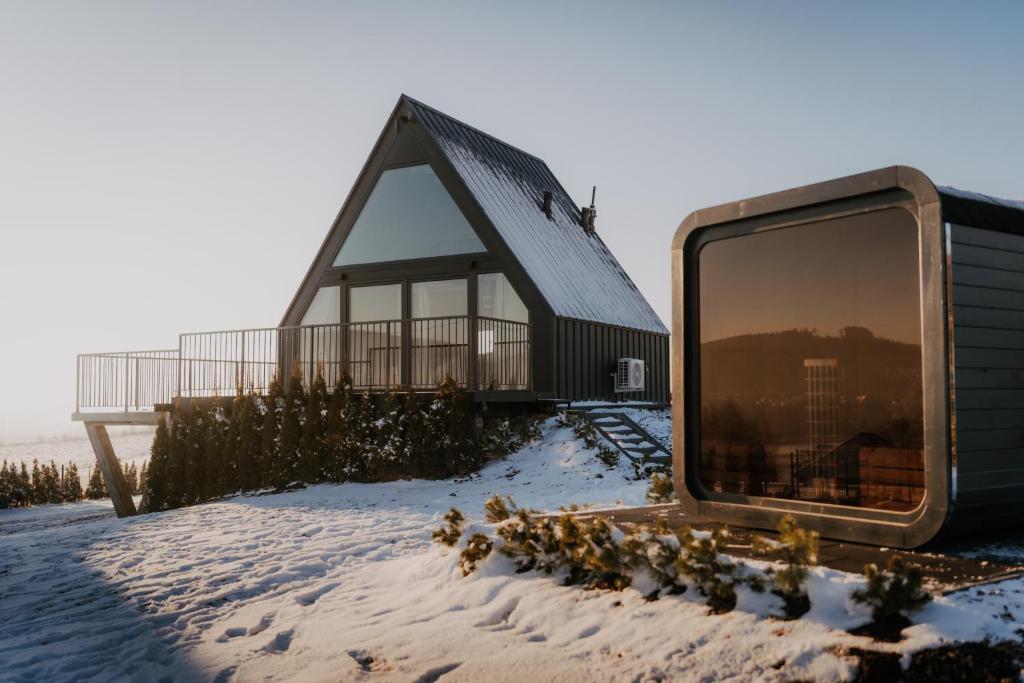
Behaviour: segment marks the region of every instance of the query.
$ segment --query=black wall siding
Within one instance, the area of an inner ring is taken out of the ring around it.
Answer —
[[[1024,236],[953,224],[950,228],[952,266],[951,277],[952,289],[956,411],[957,482],[958,486],[957,507],[1000,504],[1024,498]]]
[[[574,401],[593,400],[626,400],[668,403],[668,372],[669,336],[595,323],[556,318],[554,326],[555,392],[557,398]],[[644,359],[647,365],[646,391],[614,394],[613,374],[617,360],[624,357]]]

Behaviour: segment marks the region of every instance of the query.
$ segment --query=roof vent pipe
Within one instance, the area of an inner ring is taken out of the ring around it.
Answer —
[[[596,196],[596,186],[593,185],[591,206],[587,207],[582,207],[581,212],[581,224],[588,233],[592,233],[595,231],[596,209],[594,204]]]
[[[553,193],[550,191],[545,191],[543,195],[543,200],[542,209],[545,214],[549,219],[552,218],[553,210]]]

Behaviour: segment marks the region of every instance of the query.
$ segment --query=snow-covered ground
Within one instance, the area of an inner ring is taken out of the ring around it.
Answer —
[[[430,544],[430,533],[453,504],[479,523],[486,498],[508,493],[521,505],[553,510],[575,502],[599,507],[642,504],[647,483],[630,480],[630,467],[610,471],[553,419],[544,425],[541,440],[463,480],[313,487],[288,494],[240,497],[170,512],[117,521],[99,502],[0,512],[0,681],[396,680],[400,681],[645,680],[844,680],[853,672],[845,648],[871,644],[842,630],[867,621],[866,613],[846,598],[863,578],[825,569],[814,570],[810,583],[812,613],[789,623],[768,618],[775,599],[743,592],[735,612],[711,617],[694,591],[648,603],[637,591],[609,592],[562,586],[550,576],[514,573],[506,558],[492,555],[473,576],[462,578],[455,553]],[[950,639],[1012,638],[1024,615],[1024,582],[1014,581],[937,600],[918,615],[906,641],[886,648],[909,651]]]

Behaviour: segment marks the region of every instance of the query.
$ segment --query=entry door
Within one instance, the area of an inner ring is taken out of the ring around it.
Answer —
[[[348,356],[354,385],[358,388],[387,389],[400,383],[402,374],[402,283],[349,287],[348,325]]]

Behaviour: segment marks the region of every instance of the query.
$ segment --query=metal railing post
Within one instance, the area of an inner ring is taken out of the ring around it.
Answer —
[[[468,317],[468,331],[469,337],[466,349],[467,359],[467,375],[466,380],[467,384],[466,388],[471,391],[478,389],[478,371],[479,359],[478,346],[479,318],[475,316]]]
[[[124,370],[125,376],[124,380],[125,384],[124,396],[125,412],[129,412],[129,370],[128,366],[129,356],[126,352],[124,355]]]

